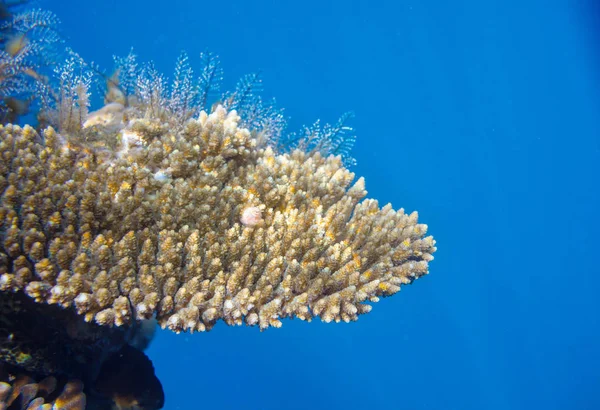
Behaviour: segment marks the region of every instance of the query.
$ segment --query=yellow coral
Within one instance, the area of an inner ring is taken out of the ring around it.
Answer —
[[[23,290],[38,301],[72,306],[87,319],[111,326],[155,316],[161,326],[177,331],[209,331],[219,318],[228,323],[280,327],[282,317],[297,317],[307,321],[317,315],[325,321],[352,321],[372,308],[366,303],[396,292],[400,286],[426,274],[436,248],[434,239],[424,236],[428,226],[417,223],[417,214],[379,207],[376,201],[367,199],[362,177],[351,185],[355,175],[342,166],[340,159],[297,150],[277,155],[269,148],[259,148],[248,130],[238,127],[239,116],[219,106],[212,114],[203,113],[180,131],[174,132],[139,120],[131,121],[144,136],[138,144],[116,147],[106,155],[108,144],[91,144],[62,136],[47,128],[42,139],[30,128],[0,127],[0,188],[3,192],[0,204],[1,252],[9,256],[1,258],[0,292]],[[15,262],[28,249],[30,256],[19,265]]]

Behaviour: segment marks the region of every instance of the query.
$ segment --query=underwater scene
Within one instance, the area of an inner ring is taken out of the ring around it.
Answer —
[[[246,409],[250,410],[393,409],[600,409],[600,270],[598,266],[600,219],[600,5],[593,1],[312,1],[235,0],[227,2],[132,0],[0,0],[0,410],[121,410]]]

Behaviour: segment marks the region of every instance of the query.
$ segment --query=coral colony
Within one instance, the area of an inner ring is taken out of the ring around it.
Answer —
[[[282,326],[282,318],[351,322],[372,309],[372,304],[426,273],[436,247],[426,225],[417,223],[417,213],[408,214],[365,198],[365,182],[348,170],[354,137],[346,114],[334,125],[314,124],[296,133],[287,133],[282,111],[259,97],[260,78],[255,74],[244,77],[233,91],[218,95],[222,74],[218,59],[209,52],[201,56],[199,76],[195,76],[185,53],[179,59],[171,82],[150,64],[139,64],[134,54],[115,59],[114,75],[107,75],[72,52],[48,77],[43,73],[57,43],[56,16],[41,10],[21,10],[17,3],[1,3],[0,104],[3,122],[0,128],[0,408],[42,409],[125,408],[158,409],[165,403],[162,388],[144,351],[157,325],[175,332],[209,332],[219,320],[229,325],[256,325],[260,330]],[[90,112],[90,89],[98,77],[106,84],[103,107]],[[37,113],[36,127],[11,125],[25,114]]]

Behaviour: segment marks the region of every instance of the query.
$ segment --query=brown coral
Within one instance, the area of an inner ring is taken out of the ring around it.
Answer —
[[[0,385],[0,409],[22,409],[26,407],[32,410],[44,403],[54,403],[56,409],[83,408],[87,400],[89,409],[134,408],[141,410],[155,410],[163,407],[164,395],[161,384],[155,374],[152,362],[142,351],[148,344],[154,329],[153,321],[146,321],[129,326],[109,327],[86,321],[72,309],[64,309],[59,306],[36,302],[21,292],[0,292]],[[63,392],[62,387],[69,379],[73,382],[66,385]],[[84,381],[85,389],[80,384],[76,380]],[[11,390],[1,381],[12,385]]]
[[[39,410],[129,409],[148,410],[157,410],[164,406],[164,395],[161,384],[155,376],[152,364],[144,353],[127,345],[122,351],[106,360],[96,379],[90,383],[60,375],[40,376],[10,365],[0,362],[0,410],[16,410],[20,409]]]
[[[59,383],[55,377],[50,376],[37,381],[32,377],[26,374],[15,371],[0,363],[0,409],[20,409],[43,410],[61,409],[70,410],[84,410],[86,407],[86,395],[83,391],[83,383],[78,380],[69,380],[64,383]]]
[[[178,133],[144,120],[133,121],[115,137],[77,139],[60,136],[51,127],[40,136],[30,127],[7,126],[0,129],[0,191],[0,291],[24,291],[38,302],[74,306],[86,319],[109,325],[121,325],[155,316],[161,325],[175,331],[208,331],[219,318],[230,324],[259,325],[261,329],[281,326],[280,318],[297,317],[307,321],[316,315],[325,321],[351,321],[372,309],[368,303],[397,292],[401,287],[426,273],[435,248],[434,238],[425,235],[428,226],[417,223],[417,214],[393,210],[389,204],[380,209],[376,201],[367,199],[362,177],[350,187],[355,175],[342,166],[340,158],[295,150],[288,154],[275,154],[270,148],[258,147],[248,130],[238,127],[238,115],[219,107],[209,115],[203,112]],[[255,211],[254,223],[244,223],[249,208]]]

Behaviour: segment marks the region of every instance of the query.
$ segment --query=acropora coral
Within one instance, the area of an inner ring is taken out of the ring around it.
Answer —
[[[281,326],[280,318],[295,317],[310,321],[315,315],[326,321],[352,321],[372,309],[370,303],[392,294],[428,271],[428,264],[435,249],[433,237],[426,237],[427,226],[417,223],[417,214],[394,211],[390,205],[380,208],[375,200],[365,200],[364,180],[360,178],[352,185],[354,174],[342,166],[340,158],[295,150],[277,155],[269,146],[259,147],[249,130],[238,127],[240,116],[219,106],[210,115],[203,111],[177,132],[156,122],[133,118],[120,132],[116,141],[70,138],[48,128],[40,135],[31,127],[6,126],[0,129],[1,174],[0,227],[3,238],[0,291],[22,291],[38,302],[74,307],[79,314],[102,325],[122,325],[155,316],[161,326],[176,331],[209,331],[220,318],[228,324],[258,325],[262,329]],[[254,217],[247,216],[249,207],[256,211]]]

